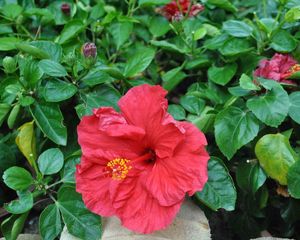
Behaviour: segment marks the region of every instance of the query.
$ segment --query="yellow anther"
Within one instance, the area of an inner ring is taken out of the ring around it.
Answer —
[[[122,158],[115,158],[107,163],[106,168],[107,169],[105,169],[109,176],[114,180],[120,180],[125,179],[129,171],[132,167],[129,164],[130,160]]]

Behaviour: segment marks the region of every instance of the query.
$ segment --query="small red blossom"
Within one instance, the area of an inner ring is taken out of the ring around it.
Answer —
[[[82,54],[83,54],[85,58],[95,58],[97,55],[97,48],[95,44],[91,42],[87,42],[89,43],[85,43],[82,47]]]
[[[70,5],[67,3],[63,3],[61,6],[61,10],[64,14],[69,15],[70,15],[71,9]]]
[[[300,70],[299,66],[297,63],[297,61],[290,56],[286,54],[280,54],[276,53],[270,60],[264,59],[260,61],[259,66],[254,72],[254,76],[258,77],[262,77],[267,79],[271,79],[282,83],[291,84],[295,85],[296,84],[292,81],[290,80],[286,80],[294,73]]]
[[[170,224],[178,212],[186,194],[192,195],[202,189],[207,180],[207,163],[209,156],[205,149],[207,142],[204,134],[191,123],[175,121],[167,111],[168,103],[164,96],[168,93],[160,86],[151,86],[146,84],[132,88],[118,102],[121,112],[116,112],[112,107],[103,107],[94,110],[94,115],[83,117],[78,127],[78,140],[82,150],[82,156],[81,161],[76,170],[76,189],[82,195],[85,205],[93,212],[102,216],[109,216],[116,215],[122,222],[123,226],[140,233],[150,233],[164,228]]]
[[[192,5],[191,4],[190,0],[179,0],[177,4],[177,2],[178,1],[174,0],[173,1],[163,7],[159,9],[159,12],[163,15],[170,21],[178,20],[182,19],[184,15],[188,14],[189,17],[191,17],[195,16],[200,12],[204,10],[204,6],[200,4],[196,4]]]

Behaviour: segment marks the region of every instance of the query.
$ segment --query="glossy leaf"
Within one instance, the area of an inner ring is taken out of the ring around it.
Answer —
[[[298,160],[289,168],[287,176],[287,180],[288,188],[289,192],[292,196],[293,197],[297,199],[300,199],[300,161]]]
[[[163,82],[163,86],[167,91],[171,91],[173,89],[183,80],[184,80],[187,75],[182,71],[182,67],[177,67],[167,72],[162,76]]]
[[[137,49],[136,54],[135,54],[130,57],[129,58],[125,66],[124,73],[125,76],[127,77],[131,77],[143,71],[149,66],[153,59],[155,55],[155,50],[151,48],[150,48],[142,47],[144,48]]]
[[[231,177],[226,167],[220,158],[213,157],[212,156],[208,163],[208,180],[204,187],[202,191],[196,192],[195,197],[198,199],[210,208],[215,211],[222,208],[228,211],[231,211],[235,209],[235,205],[237,196],[235,187]]]
[[[290,105],[291,103],[289,110],[289,115],[293,120],[299,124],[300,124],[300,92],[293,92],[293,93],[289,95]]]
[[[230,160],[236,152],[240,148],[251,141],[257,136],[259,129],[259,122],[253,114],[249,112],[245,112],[240,109],[236,107],[231,106],[217,114],[215,122],[215,136],[217,144],[223,154]]]
[[[271,40],[272,41],[270,46],[276,51],[279,52],[290,52],[294,50],[297,46],[297,42],[296,41],[287,31],[281,30],[279,31],[277,31],[273,36]]]
[[[267,125],[272,127],[276,127],[280,125],[284,120],[289,112],[289,108],[290,104],[289,97],[285,90],[280,86],[275,86],[264,95],[252,98],[247,101],[247,107],[254,113],[256,117]]]
[[[248,162],[250,163],[245,163],[239,164],[236,174],[237,183],[242,190],[248,191],[253,194],[255,194],[258,189],[263,185],[266,180],[267,177],[263,170],[259,165],[258,163],[254,162]]]
[[[19,191],[27,189],[33,183],[33,179],[31,175],[28,171],[23,168],[14,166],[6,170],[3,175],[3,180],[6,185],[12,189]]]
[[[33,166],[35,165],[35,161],[37,157],[36,152],[36,139],[34,129],[34,122],[32,121],[33,122],[28,122],[23,124],[18,130],[19,131],[15,140],[18,147],[22,153],[26,158],[32,167]]]
[[[230,64],[226,65],[223,67],[219,67],[213,66],[208,69],[208,78],[215,83],[223,86],[227,84],[233,77],[235,74],[237,70],[237,64],[233,63],[235,64]]]
[[[250,36],[253,30],[253,29],[251,26],[244,22],[235,20],[229,20],[224,23],[223,24],[223,30],[224,30],[229,34],[235,37],[246,37]]]
[[[270,177],[276,180],[283,185],[287,185],[287,174],[290,167],[295,163],[298,158],[296,154],[292,148],[287,137],[279,133],[277,134],[269,134],[262,137],[257,143],[255,147],[255,153],[258,159],[261,166]]]
[[[60,64],[54,61],[50,60],[42,60],[39,62],[39,66],[42,71],[46,74],[50,76],[57,77],[63,77],[67,75],[67,72],[64,67]]]
[[[109,30],[114,40],[114,42],[118,50],[127,40],[128,40],[133,30],[133,23],[131,22],[116,22],[118,23],[111,24],[109,28]]]
[[[56,239],[62,230],[62,226],[60,213],[58,208],[56,204],[51,204],[46,207],[41,214],[39,220],[39,227],[40,233],[43,239],[52,240]]]
[[[68,186],[64,186],[59,190],[58,195],[58,200],[57,205],[63,217],[64,222],[67,226],[68,230],[71,234],[84,240],[96,240],[100,239],[102,233],[100,217],[94,214],[87,210],[84,204],[81,199],[81,196],[77,193],[73,187]]]
[[[202,99],[198,97],[191,95],[186,95],[180,98],[180,103],[188,112],[193,113],[199,115],[201,113],[205,106],[205,101]]]
[[[1,231],[6,240],[17,240],[18,236],[22,231],[29,212],[27,212],[20,215],[12,215],[8,218],[4,220],[1,224]]]
[[[43,96],[47,102],[58,102],[71,98],[77,91],[77,87],[74,85],[70,83],[56,79],[52,79],[48,81],[47,82],[44,88],[43,95]]]
[[[23,191],[21,192],[17,192],[18,196],[19,199],[11,201],[10,203],[4,205],[4,208],[9,212],[15,214],[20,214],[25,213],[30,210],[33,206],[33,196],[31,192],[27,191]]]
[[[60,171],[63,166],[64,162],[64,157],[62,152],[57,148],[50,148],[52,149],[48,149],[41,154],[38,159],[38,165],[40,170],[42,174],[47,175],[55,174],[56,173]]]
[[[45,135],[49,138],[54,142],[60,145],[66,145],[67,139],[67,130],[65,126],[63,124],[63,117],[58,105],[46,103],[36,103],[32,105],[31,104],[30,109],[31,113],[36,123]]]
[[[64,24],[64,29],[63,29],[59,38],[58,44],[64,44],[71,40],[71,39],[75,37],[81,32],[84,30],[85,26],[79,19],[75,19],[71,21],[69,21],[65,26]]]

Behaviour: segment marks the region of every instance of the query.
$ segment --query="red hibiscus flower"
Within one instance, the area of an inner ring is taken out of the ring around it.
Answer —
[[[209,157],[205,149],[206,137],[192,123],[175,121],[172,116],[167,113],[168,102],[165,98],[167,92],[160,86],[141,85],[130,90],[117,102],[122,112],[116,112],[113,108],[103,107],[94,110],[94,115],[83,117],[78,127],[78,139],[82,149],[82,157],[76,171],[76,190],[82,194],[83,200],[87,207],[93,212],[102,216],[110,216],[115,215],[119,217],[125,227],[140,233],[150,233],[156,230],[163,229],[171,223],[178,211],[186,193],[191,195],[202,189],[207,180],[207,162]]]
[[[159,10],[160,13],[166,17],[169,21],[174,20],[178,20],[182,19],[184,15],[188,14],[189,17],[195,16],[200,12],[204,10],[204,6],[200,4],[196,4],[192,5],[191,4],[190,0],[179,0],[177,5],[177,1],[175,0],[173,0],[173,1],[163,7]]]
[[[290,56],[286,54],[280,54],[276,53],[270,60],[264,59],[260,61],[259,66],[254,72],[254,76],[258,77],[262,77],[267,79],[271,79],[282,83],[292,84],[296,85],[293,81],[287,80],[293,73],[300,70],[296,60],[294,59]]]

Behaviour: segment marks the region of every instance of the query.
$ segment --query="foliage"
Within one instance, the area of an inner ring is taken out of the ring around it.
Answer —
[[[23,227],[30,212],[38,201],[53,201],[40,214],[39,228],[43,239],[55,239],[66,225],[70,233],[83,239],[99,239],[102,231],[101,219],[86,209],[79,194],[75,190],[74,171],[81,154],[77,143],[76,126],[83,115],[91,114],[93,108],[101,106],[111,106],[117,109],[117,101],[130,87],[142,84],[159,84],[169,91],[168,97],[170,104],[168,111],[178,120],[190,121],[205,133],[208,140],[208,151],[212,157],[208,164],[209,179],[203,191],[195,193],[195,200],[205,211],[208,217],[220,208],[225,208],[232,236],[242,239],[259,236],[260,231],[267,230],[274,236],[300,238],[299,223],[300,194],[299,190],[300,172],[299,156],[300,144],[300,103],[299,74],[292,75],[295,83],[291,85],[267,79],[253,77],[253,73],[261,59],[270,58],[276,53],[288,53],[300,62],[299,28],[300,4],[299,0],[232,0],[203,0],[205,10],[196,16],[169,21],[162,16],[157,9],[170,1],[166,0],[130,0],[126,1],[102,0],[63,1],[3,0],[0,4],[0,76],[0,171],[3,175],[1,183],[0,202],[8,213],[3,219],[1,226],[2,234],[8,239],[16,239]],[[88,57],[82,46],[88,42],[94,42],[98,53]]]

